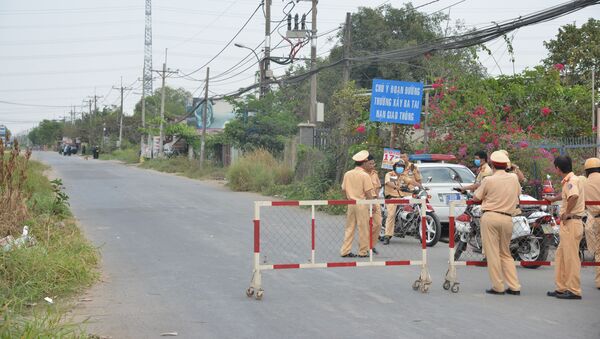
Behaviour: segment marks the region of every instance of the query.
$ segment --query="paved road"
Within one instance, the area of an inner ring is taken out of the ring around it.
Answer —
[[[431,272],[434,283],[428,295],[412,291],[411,284],[419,274],[418,267],[365,268],[342,268],[319,270],[284,270],[267,272],[262,276],[266,296],[261,302],[245,297],[251,273],[253,201],[265,198],[247,193],[234,193],[216,183],[202,182],[140,169],[112,162],[96,161],[39,152],[33,156],[50,165],[66,185],[73,211],[90,240],[101,248],[105,279],[86,295],[94,301],[79,304],[76,313],[91,316],[91,332],[116,338],[159,338],[161,333],[175,331],[183,338],[436,338],[460,336],[464,338],[563,338],[600,338],[600,291],[594,288],[591,268],[582,269],[583,301],[558,300],[546,297],[544,292],[553,289],[553,268],[543,268],[536,270],[518,269],[524,292],[519,296],[492,296],[482,293],[489,285],[486,270],[481,268],[460,268],[461,293],[452,294],[442,290],[441,285],[446,268],[447,248],[441,243],[430,252]]]

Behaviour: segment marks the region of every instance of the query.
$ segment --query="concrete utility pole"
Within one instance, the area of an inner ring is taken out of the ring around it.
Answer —
[[[122,136],[123,118],[124,112],[123,107],[124,91],[126,90],[130,90],[133,88],[127,88],[123,86],[122,76],[121,79],[121,86],[117,88],[118,87],[113,87],[114,89],[118,89],[120,90],[121,98],[120,112],[119,127],[119,137],[118,141],[117,146],[120,150],[122,143]]]
[[[425,104],[423,120],[424,141],[424,146],[428,149],[429,145],[428,130],[428,115],[429,105],[429,90],[426,90],[425,97]]]
[[[165,62],[163,63],[163,67],[161,71],[156,70],[154,71],[159,73],[162,79],[161,98],[160,118],[159,133],[159,156],[161,159],[164,155],[164,133],[163,129],[164,121],[165,92],[165,82],[167,76],[173,73],[177,73],[177,71],[171,71],[167,69],[167,49],[165,49]]]
[[[271,4],[272,0],[265,0],[265,36],[264,57],[262,61],[262,67],[260,67],[260,75],[261,79],[260,88],[260,96],[263,97],[269,90],[269,86],[265,84],[268,79],[269,61],[270,54],[271,34]]]
[[[316,68],[317,46],[317,0],[312,0],[312,8],[311,12],[312,16],[312,26],[310,39],[311,41],[311,72]],[[317,92],[317,77],[316,73],[311,75],[310,90],[310,105],[309,109],[310,121],[312,123],[316,123],[316,114]]]
[[[344,84],[348,82],[350,78],[351,65],[349,60],[350,56],[351,46],[351,13],[347,11],[346,16],[344,34],[343,57],[346,59],[344,63],[343,72],[343,80]]]
[[[203,168],[205,159],[205,143],[206,129],[207,121],[208,99],[209,77],[209,72],[210,68],[208,66],[206,72],[205,94],[204,99],[204,103],[202,115],[202,133],[201,137],[200,156],[200,167]]]
[[[98,111],[97,106],[97,101],[98,99],[104,97],[102,96],[98,96],[95,92],[93,96],[88,96],[89,110],[89,120],[90,130],[89,141],[88,139],[91,148],[92,139],[93,119],[95,115],[96,115]],[[92,99],[93,101],[93,112],[92,109]]]

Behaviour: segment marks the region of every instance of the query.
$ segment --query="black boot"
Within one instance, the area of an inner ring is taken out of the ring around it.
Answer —
[[[390,241],[390,238],[392,237],[386,236],[384,238],[383,245],[389,245]]]

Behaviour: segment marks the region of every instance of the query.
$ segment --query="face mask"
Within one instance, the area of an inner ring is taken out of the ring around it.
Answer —
[[[402,174],[404,172],[404,168],[402,167],[397,167],[395,171],[396,171],[397,174]]]
[[[480,165],[481,167],[481,160],[479,159],[475,159],[474,162],[475,166],[479,167]]]

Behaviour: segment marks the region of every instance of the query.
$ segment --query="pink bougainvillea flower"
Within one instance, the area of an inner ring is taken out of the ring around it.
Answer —
[[[418,123],[417,123],[413,125],[413,128],[416,129],[420,129],[421,127],[422,126]]]
[[[480,106],[478,106],[474,112],[474,114],[478,116],[482,116],[486,114],[486,111],[484,107]]]
[[[525,141],[521,141],[520,143],[519,141],[519,146],[522,148],[527,148],[529,146],[527,142]]]
[[[592,129],[593,132],[596,132],[598,128],[596,127],[598,126],[594,126]]]
[[[558,151],[558,149],[554,148],[552,148],[551,151],[553,153],[557,153]]]
[[[504,105],[503,107],[503,111],[507,113],[510,113],[511,111],[511,106],[509,105]]]
[[[465,146],[461,146],[458,151],[459,156],[461,157],[465,157],[467,154],[467,147]]]
[[[435,89],[437,89],[443,86],[442,85],[441,83],[434,83],[433,85],[432,83],[432,87]]]
[[[544,117],[546,117],[553,111],[548,107],[543,107],[542,109],[541,107],[541,112]]]
[[[450,92],[453,92],[457,90],[457,87],[455,86],[451,86],[449,89]]]
[[[360,125],[356,128],[356,132],[360,133],[364,133],[366,130],[366,129],[365,125]]]
[[[528,131],[531,131],[533,129],[533,125],[529,125],[527,128]]]
[[[425,150],[415,150],[415,154],[424,154],[425,152]]]
[[[556,70],[561,71],[565,68],[564,64],[559,63],[555,63],[557,64],[553,64],[555,65],[553,66]]]
[[[486,138],[483,136],[481,136],[479,140],[480,140],[481,143],[485,143],[486,142]]]

